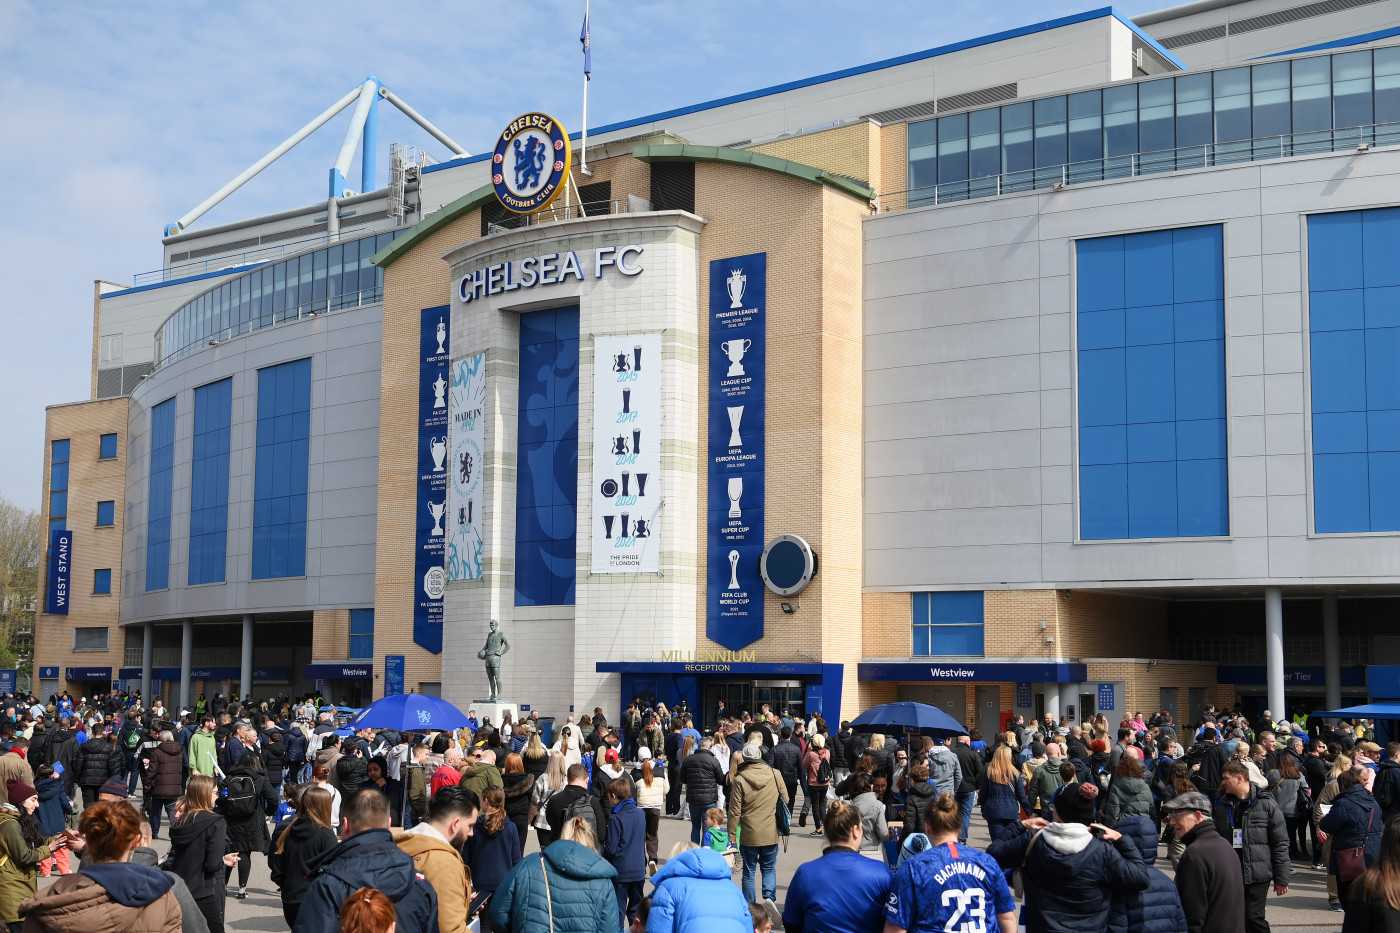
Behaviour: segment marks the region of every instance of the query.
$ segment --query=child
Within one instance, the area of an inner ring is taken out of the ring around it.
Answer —
[[[283,787],[283,799],[277,809],[275,816],[275,825],[279,825],[296,813],[301,795],[308,785],[291,782],[286,782]]]
[[[629,928],[629,933],[645,933],[651,898],[644,896],[638,905],[636,917],[633,920]]]
[[[40,801],[36,816],[45,837],[53,837],[67,828],[66,815],[74,813],[61,775],[56,775],[53,767],[46,764],[37,769],[35,785]],[[39,863],[40,873],[46,878],[56,870],[58,874],[71,874],[71,865],[68,848],[64,846],[53,851],[53,855]]]
[[[755,902],[749,904],[754,933],[771,933],[773,928],[771,920],[764,904]]]
[[[718,808],[710,808],[706,814],[706,829],[704,840],[706,846],[721,854],[730,848],[728,834],[725,828],[726,816],[725,811]]]

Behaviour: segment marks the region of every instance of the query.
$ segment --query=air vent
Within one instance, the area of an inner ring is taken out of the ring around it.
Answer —
[[[374,212],[341,219],[340,224],[342,229],[349,227],[373,222],[385,219],[389,217],[389,213],[386,209],[385,211]]]
[[[316,224],[268,234],[261,236],[260,243],[265,244],[294,239],[308,238],[326,233],[324,220]]]
[[[154,371],[154,363],[147,362],[124,367],[122,371],[122,396],[129,396],[140,383],[142,379]]]
[[[1161,39],[1160,44],[1168,50],[1223,38],[1227,36],[1227,29],[1224,23],[1167,37]]]
[[[98,373],[97,388],[97,398],[101,399],[121,397],[122,393],[122,371],[120,367],[105,369],[100,369]]]
[[[994,86],[869,114],[864,117],[881,124],[898,123],[1015,99],[1018,94],[1018,84],[1012,83]]]
[[[480,235],[484,237],[502,229],[514,229],[526,227],[530,222],[530,214],[518,214],[510,211],[498,202],[493,201],[484,204],[481,210],[481,228]]]
[[[195,259],[222,253],[232,252],[258,246],[260,241],[256,236],[248,239],[220,244],[190,251],[187,258]]]
[[[1224,25],[1216,25],[1161,38],[1159,44],[1168,49],[1174,49],[1223,38],[1229,35],[1238,35],[1377,3],[1383,0],[1322,0],[1244,19]]]
[[[591,184],[579,186],[577,190],[579,200],[582,204],[585,213],[588,217],[605,215],[612,213],[611,194],[611,181],[602,181]]]
[[[655,211],[678,210],[695,213],[695,164],[691,162],[653,162],[650,166],[650,199]]]
[[[180,262],[189,259],[190,255],[188,251],[185,252],[172,254],[170,257],[170,262]]]
[[[935,115],[939,112],[937,99],[869,114],[866,117],[882,125],[907,121]]]

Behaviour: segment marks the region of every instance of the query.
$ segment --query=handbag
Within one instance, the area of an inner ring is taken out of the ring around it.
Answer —
[[[541,854],[539,861],[544,879],[549,926],[548,927],[549,933],[553,933],[552,899],[548,879],[548,873],[543,858],[543,854]]]
[[[784,796],[784,791],[777,781],[778,773],[775,769],[773,773],[775,786],[778,792],[775,816],[777,831],[780,836],[786,837],[791,835],[791,813]]]
[[[1368,819],[1362,845],[1339,850],[1335,852],[1337,863],[1337,876],[1339,881],[1347,883],[1354,881],[1366,871],[1367,866],[1365,856],[1365,843],[1368,839],[1375,810],[1371,809],[1368,814]]]

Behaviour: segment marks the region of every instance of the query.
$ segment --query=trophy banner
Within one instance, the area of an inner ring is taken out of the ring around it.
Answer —
[[[739,650],[762,637],[764,628],[763,587],[759,566],[764,544],[764,472],[766,449],[766,252],[710,262],[708,373],[709,387],[708,440],[707,637],[730,650]]]
[[[447,452],[449,418],[448,397],[450,353],[450,306],[424,308],[421,313],[415,542],[413,639],[415,643],[433,653],[441,652],[443,621],[443,594],[445,590],[444,545],[446,530],[448,489]]]
[[[478,353],[454,361],[451,368],[450,405],[450,431],[445,452],[450,451],[449,471],[451,478],[447,515],[446,572],[448,581],[474,580],[483,577],[484,552],[482,514],[484,499],[484,447],[485,353]]]
[[[594,341],[594,373],[592,475],[591,573],[659,572],[660,566],[661,447],[660,442],[661,366],[661,338],[659,334],[595,337]]]

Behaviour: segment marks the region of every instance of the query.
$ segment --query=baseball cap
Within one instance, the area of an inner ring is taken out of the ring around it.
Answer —
[[[1166,812],[1193,810],[1208,813],[1212,813],[1212,805],[1206,795],[1198,791],[1189,791],[1173,798],[1161,804],[1161,809]]]

